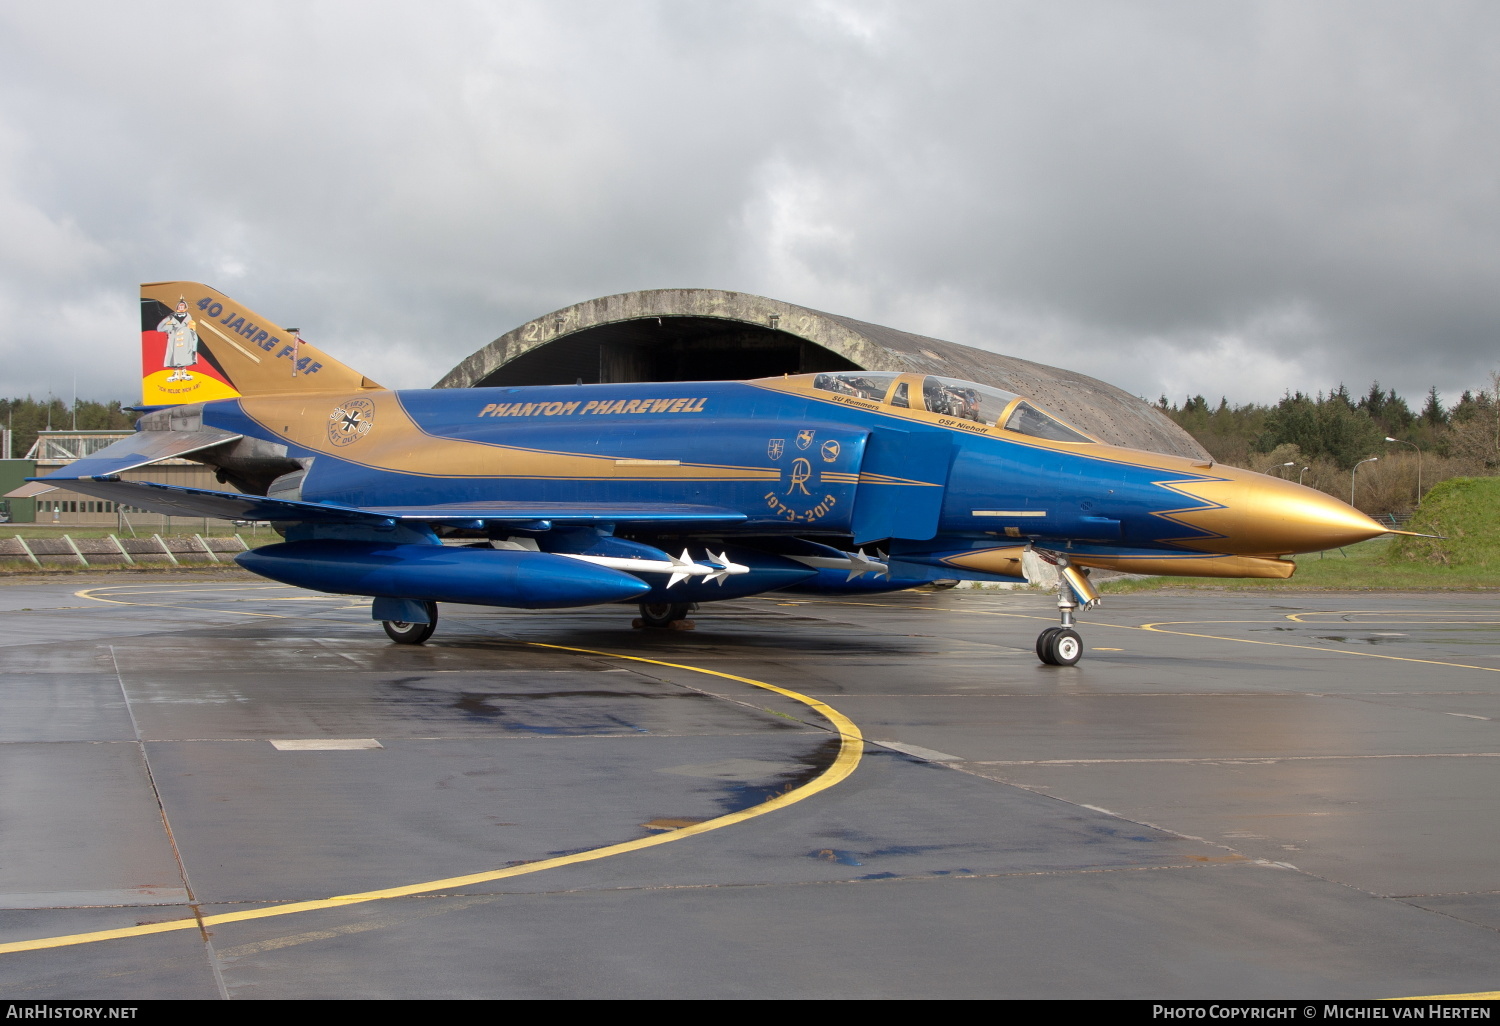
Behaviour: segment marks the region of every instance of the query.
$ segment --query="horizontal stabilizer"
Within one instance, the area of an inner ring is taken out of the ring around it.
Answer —
[[[85,478],[67,483],[72,490],[143,510],[170,516],[207,517],[236,520],[280,520],[334,523],[375,522],[384,523],[389,519],[367,514],[357,509],[273,499],[244,494],[174,486],[150,482],[123,481],[116,479]]]
[[[209,427],[201,427],[189,431],[157,430],[142,430],[97,452],[77,460],[40,479],[54,483],[69,482],[83,478],[110,477],[126,471],[167,459],[180,457],[238,440],[244,436]]]
[[[435,523],[464,523],[475,522],[528,524],[551,523],[574,524],[611,523],[632,524],[724,524],[741,522],[748,518],[742,513],[718,507],[677,504],[540,503],[500,501],[423,506],[355,507],[277,499],[251,495],[144,482],[86,478],[68,482],[71,489],[111,501],[167,515],[246,520],[387,524],[399,521]]]

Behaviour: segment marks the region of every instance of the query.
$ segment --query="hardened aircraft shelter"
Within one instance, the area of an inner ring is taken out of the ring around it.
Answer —
[[[474,353],[437,382],[436,388],[651,381],[730,380],[824,371],[859,370],[923,373],[969,380],[1028,396],[1104,442],[1199,459],[1209,455],[1193,438],[1152,405],[1112,385],[1080,373],[749,294],[709,289],[664,289],[622,293],[576,304],[528,321]]]

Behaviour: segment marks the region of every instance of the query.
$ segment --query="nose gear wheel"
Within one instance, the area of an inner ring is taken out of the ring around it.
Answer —
[[[1082,653],[1081,636],[1070,627],[1053,627],[1045,630],[1037,637],[1036,652],[1042,662],[1049,665],[1066,666],[1073,666],[1080,660]]]

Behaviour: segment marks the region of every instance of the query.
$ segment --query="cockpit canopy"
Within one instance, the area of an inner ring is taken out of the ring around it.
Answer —
[[[921,410],[957,419],[995,426],[1033,437],[1062,442],[1087,443],[1095,441],[1069,427],[1027,400],[1013,393],[973,382],[930,375],[924,376],[891,372],[841,372],[817,374],[812,383],[815,389],[848,395],[900,408]]]

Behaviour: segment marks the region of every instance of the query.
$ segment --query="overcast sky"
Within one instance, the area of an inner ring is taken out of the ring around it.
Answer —
[[[1272,401],[1288,388],[1367,387],[1373,377],[1416,400],[1432,383],[1452,397],[1500,364],[1500,4],[1460,2],[997,2],[458,2],[0,2],[0,394],[71,395],[138,399],[138,282],[168,279],[204,280],[276,319],[387,386],[423,388],[496,335],[562,305],[633,289],[700,286],[751,292],[1083,371],[1142,394]]]

